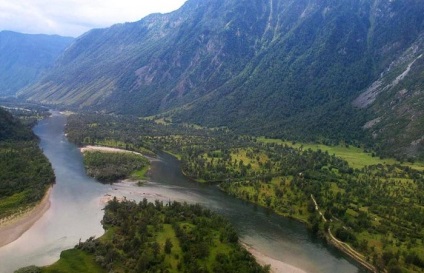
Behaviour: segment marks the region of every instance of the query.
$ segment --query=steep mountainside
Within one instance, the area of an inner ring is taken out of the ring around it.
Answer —
[[[56,36],[40,35],[33,35],[17,33],[9,31],[0,31],[0,96],[10,96],[15,95],[18,90],[30,84],[33,84],[44,71],[51,66],[58,56],[72,42],[73,38]]]
[[[189,0],[181,9],[169,14],[154,14],[139,21],[91,31],[79,38],[64,54],[57,67],[36,84],[23,91],[22,97],[45,103],[144,116],[165,113],[177,121],[189,121],[211,126],[230,126],[242,132],[308,140],[325,138],[336,139],[362,139],[364,131],[360,129],[368,121],[378,117],[386,120],[375,139],[385,141],[385,132],[396,139],[401,135],[389,129],[393,122],[390,116],[401,117],[385,104],[396,97],[396,92],[379,92],[374,103],[364,102],[359,96],[382,77],[388,81],[396,71],[403,71],[411,64],[410,74],[398,81],[421,82],[414,76],[420,74],[419,69],[423,49],[419,40],[424,34],[424,2],[419,0],[377,0],[369,1],[347,0],[272,0],[268,1],[250,0]],[[415,87],[419,98],[420,84],[407,83]],[[406,112],[409,119],[412,112]],[[391,98],[383,99],[383,94]]]
[[[418,156],[420,160],[424,160],[424,98],[423,94],[424,86],[424,58],[423,54],[424,42],[424,36],[422,33],[412,45],[391,63],[384,72],[379,75],[381,76],[359,95],[353,102],[354,105],[361,108],[369,108],[373,114],[372,118],[363,127],[372,137],[378,145],[377,149],[380,154],[385,155],[395,155],[400,159],[404,159],[411,156],[416,157]]]

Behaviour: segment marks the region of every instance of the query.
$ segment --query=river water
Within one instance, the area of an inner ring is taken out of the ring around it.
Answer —
[[[125,182],[112,185],[103,185],[85,175],[81,154],[76,146],[68,142],[64,134],[66,117],[55,112],[51,117],[41,121],[33,130],[41,139],[41,147],[53,166],[57,179],[51,195],[51,208],[25,233],[17,240],[10,244],[0,248],[0,273],[9,273],[21,267],[31,265],[45,265],[55,262],[59,257],[61,251],[73,247],[80,239],[84,240],[91,236],[101,236],[103,232],[100,222],[103,214],[104,199],[108,196],[115,196],[138,200],[145,198],[152,201],[157,199],[164,201],[173,200],[199,203],[227,217],[237,229],[242,241],[269,257],[283,262],[309,273],[323,273],[336,272],[351,273],[366,272],[339,251],[310,235],[303,224],[274,214],[268,210],[231,197],[220,191],[216,186],[204,185],[189,181],[181,173],[178,161],[166,154],[160,154],[158,158],[152,161],[149,181],[141,188]]]

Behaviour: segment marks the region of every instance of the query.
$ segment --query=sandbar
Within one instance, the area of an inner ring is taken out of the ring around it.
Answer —
[[[118,148],[107,147],[103,146],[95,146],[89,145],[81,148],[80,147],[80,151],[83,153],[86,151],[97,151],[108,152],[127,153],[131,153],[141,155],[143,154],[136,152],[122,149]]]
[[[259,251],[253,247],[245,243],[241,243],[245,248],[248,251],[253,255],[258,263],[263,266],[270,265],[270,272],[273,273],[306,273],[306,272],[298,268],[283,262],[270,257]]]
[[[52,188],[51,186],[45,194],[43,198],[36,206],[26,210],[18,215],[13,215],[4,219],[0,219],[0,247],[4,246],[16,240],[24,233],[35,223],[39,220],[50,207],[50,196]]]

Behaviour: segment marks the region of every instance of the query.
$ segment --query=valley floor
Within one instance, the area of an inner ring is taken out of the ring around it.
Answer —
[[[255,258],[258,263],[263,266],[270,265],[270,273],[307,273],[300,269],[288,264],[270,257],[259,251],[253,247],[246,244],[242,243],[246,250],[250,252]],[[120,153],[130,153],[141,154],[136,152],[130,151],[124,149],[108,147],[104,146],[100,146],[86,145],[88,146],[81,147],[80,150],[83,153],[87,151],[115,152]],[[107,199],[111,200],[113,196],[108,196]]]

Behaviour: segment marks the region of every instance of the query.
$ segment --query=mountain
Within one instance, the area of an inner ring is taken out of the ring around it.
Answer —
[[[424,85],[424,58],[423,54],[424,42],[424,35],[420,34],[416,40],[410,47],[395,58],[372,84],[368,87],[353,101],[353,105],[363,109],[367,108],[371,110],[373,114],[373,118],[366,123],[363,127],[366,132],[372,136],[374,143],[377,143],[376,149],[379,154],[383,156],[391,156],[395,155],[398,159],[403,160],[409,157],[409,161],[415,157],[424,161],[424,118],[424,99],[423,95]]]
[[[34,83],[43,72],[53,64],[56,59],[73,40],[73,38],[57,36],[23,34],[9,31],[0,31],[0,96],[14,96],[18,90],[30,84]]]
[[[189,0],[180,10],[167,14],[153,14],[137,22],[115,25],[106,29],[95,29],[78,38],[66,51],[55,67],[38,82],[22,91],[22,97],[33,101],[62,106],[144,116],[164,114],[176,121],[191,122],[209,126],[228,126],[240,132],[302,140],[343,140],[376,143],[381,153],[394,152],[392,144],[386,145],[384,141],[410,137],[403,129],[419,130],[420,120],[405,129],[396,125],[406,119],[419,120],[420,104],[415,105],[418,110],[408,111],[421,97],[422,61],[424,29],[424,2],[419,0],[371,0],[367,1],[349,0]],[[407,155],[416,155],[420,148],[420,139],[413,135],[417,145],[413,149],[407,139],[398,150]],[[390,103],[394,100],[398,103],[395,110]],[[375,94],[374,98],[368,99],[368,93]],[[403,100],[395,99],[402,93]],[[398,130],[390,130],[394,125]]]

